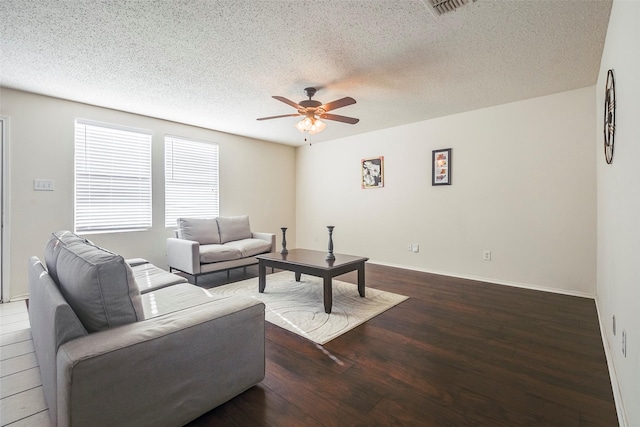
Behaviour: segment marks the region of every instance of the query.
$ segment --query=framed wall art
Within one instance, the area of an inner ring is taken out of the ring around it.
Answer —
[[[384,187],[384,156],[364,159],[361,160],[361,189],[380,188]]]
[[[432,185],[451,185],[451,155],[452,149],[432,150]]]

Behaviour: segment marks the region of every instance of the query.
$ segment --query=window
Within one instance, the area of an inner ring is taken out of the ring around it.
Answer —
[[[152,223],[151,175],[151,133],[143,131],[96,123],[76,119],[75,128],[75,231],[79,233],[129,231],[150,228]]]
[[[177,218],[184,217],[206,218],[217,217],[219,213],[219,191],[218,144],[196,141],[177,137],[165,136],[165,227],[175,227]]]

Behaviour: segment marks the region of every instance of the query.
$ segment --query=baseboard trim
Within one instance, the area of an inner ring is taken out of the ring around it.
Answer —
[[[611,382],[619,425],[621,427],[630,427],[626,413],[617,375],[613,361],[613,359],[609,342],[605,333],[605,326],[603,322],[597,298],[595,298],[596,309],[600,328],[601,335]]]
[[[413,266],[401,265],[374,260],[370,260],[369,263],[385,266],[410,270],[458,278],[514,287],[552,293],[585,298],[594,299],[595,301],[595,294],[590,294],[582,292],[566,290],[562,289],[545,287],[537,285],[515,282],[506,281],[492,278],[479,277],[479,276],[464,275],[447,272],[432,270]]]
[[[1,301],[4,303],[9,303],[17,301],[28,300],[29,298],[29,294],[22,294],[20,295],[12,296],[11,298],[5,301]]]

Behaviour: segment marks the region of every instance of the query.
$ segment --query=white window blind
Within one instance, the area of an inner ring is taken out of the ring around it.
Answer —
[[[151,133],[85,121],[77,120],[75,124],[75,232],[85,232],[130,231],[150,228],[152,223],[151,168]]]
[[[196,141],[178,137],[165,136],[165,227],[175,227],[177,218],[183,217],[200,218],[210,218],[219,216],[219,169],[218,144]]]

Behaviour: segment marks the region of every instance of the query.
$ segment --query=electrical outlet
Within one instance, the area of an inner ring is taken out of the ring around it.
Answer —
[[[626,357],[627,338],[626,334],[626,330],[623,329],[622,334],[622,352],[624,357]]]
[[[483,252],[483,260],[487,261],[491,261],[491,251],[487,250],[486,250],[484,251]]]
[[[411,252],[413,249],[413,245],[410,243],[408,243],[407,246],[407,250]]]

